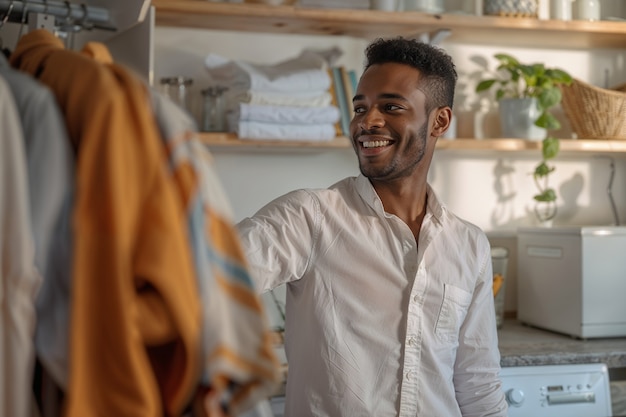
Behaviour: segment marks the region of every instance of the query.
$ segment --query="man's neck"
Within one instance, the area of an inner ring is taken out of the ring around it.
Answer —
[[[422,221],[426,212],[427,200],[427,185],[425,181],[421,181],[418,183],[407,181],[403,181],[395,183],[372,183],[383,205],[385,212],[395,215],[407,224],[412,231],[417,240]]]

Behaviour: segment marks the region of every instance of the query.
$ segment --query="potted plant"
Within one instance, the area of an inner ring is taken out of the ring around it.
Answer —
[[[542,160],[536,167],[533,175],[534,181],[539,191],[534,197],[536,214],[542,223],[552,220],[556,214],[556,191],[548,185],[548,177],[556,169],[548,165],[548,161],[556,157],[559,151],[559,140],[547,134],[549,130],[559,129],[561,125],[557,118],[549,110],[559,104],[562,98],[560,86],[572,84],[572,77],[565,71],[555,68],[546,68],[543,63],[523,64],[511,55],[501,53],[493,55],[499,62],[495,76],[481,81],[476,88],[477,94],[495,88],[495,98],[499,102],[500,118],[504,137],[517,137],[542,140]]]

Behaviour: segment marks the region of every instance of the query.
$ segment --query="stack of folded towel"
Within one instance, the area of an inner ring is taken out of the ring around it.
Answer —
[[[240,138],[251,139],[263,139],[317,141],[332,140],[336,135],[336,125],[340,116],[339,109],[332,104],[331,81],[328,70],[328,54],[311,51],[305,51],[297,57],[272,65],[261,65],[240,61],[232,61],[211,53],[205,60],[205,64],[214,83],[228,88],[226,110],[229,130],[237,133]]]

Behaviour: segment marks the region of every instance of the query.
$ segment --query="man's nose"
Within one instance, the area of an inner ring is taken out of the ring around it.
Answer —
[[[366,113],[362,115],[359,125],[360,128],[366,130],[370,130],[373,128],[379,128],[385,125],[385,120],[382,113],[375,107],[371,107],[373,108],[368,109]]]

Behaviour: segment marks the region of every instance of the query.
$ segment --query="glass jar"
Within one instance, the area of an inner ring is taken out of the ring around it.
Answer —
[[[160,82],[163,93],[169,97],[174,102],[187,111],[190,112],[190,97],[189,90],[193,82],[192,78],[181,76],[174,76],[168,77],[161,78]]]
[[[203,101],[202,120],[201,130],[205,132],[221,132],[225,131],[225,98],[223,93],[228,89],[226,87],[217,85],[218,86],[212,86],[202,90]]]
[[[507,248],[503,247],[491,247],[491,253],[493,276],[493,292],[497,329],[501,328],[504,321],[505,301],[505,295],[507,272],[509,252]]]

